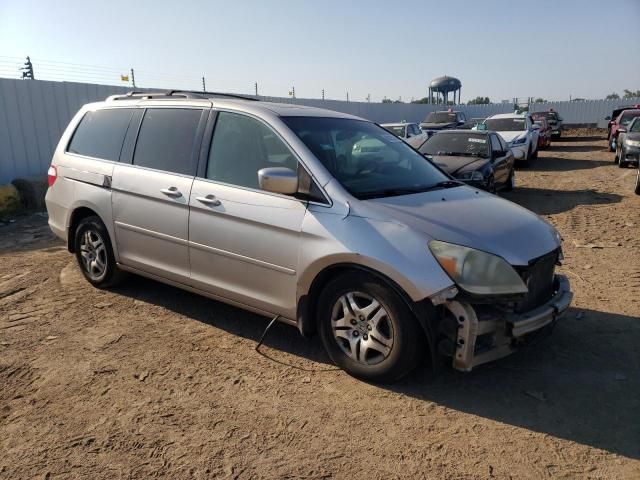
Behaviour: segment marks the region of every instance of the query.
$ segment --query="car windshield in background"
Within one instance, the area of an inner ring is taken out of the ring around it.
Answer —
[[[395,135],[399,137],[404,137],[405,135],[405,126],[386,126],[385,129]]]
[[[466,133],[443,133],[434,135],[421,146],[420,152],[424,154],[433,155],[464,156],[477,156],[485,158],[489,156],[489,147],[487,135]]]
[[[444,174],[404,142],[384,129],[370,122],[350,119],[315,117],[282,117],[282,119],[338,181],[345,188],[357,198],[362,199],[410,194],[459,185]]]
[[[640,116],[640,112],[635,112],[631,113],[626,113],[621,117],[620,124],[624,126],[628,125],[633,119],[639,116]]]
[[[454,113],[444,112],[433,112],[428,115],[424,121],[424,123],[451,123],[456,121],[456,117]]]
[[[484,123],[488,130],[495,131],[522,131],[526,130],[525,125],[525,118],[499,118],[497,119],[487,119]]]

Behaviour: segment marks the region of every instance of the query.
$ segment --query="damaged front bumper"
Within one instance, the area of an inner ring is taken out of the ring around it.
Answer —
[[[517,344],[522,343],[530,333],[536,332],[553,323],[569,308],[573,297],[568,279],[562,275],[556,275],[554,293],[552,298],[541,306],[523,313],[515,313],[498,309],[489,305],[472,305],[463,301],[448,300],[443,305],[448,315],[449,322],[456,321],[457,329],[449,327],[449,331],[455,330],[456,340],[453,352],[453,368],[462,371],[470,371],[477,366],[511,354],[516,350]]]

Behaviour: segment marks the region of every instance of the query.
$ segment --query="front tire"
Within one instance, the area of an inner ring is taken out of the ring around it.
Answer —
[[[397,381],[415,368],[419,362],[420,342],[425,340],[417,321],[405,302],[390,286],[370,275],[358,272],[343,274],[331,281],[321,293],[318,304],[318,330],[326,351],[333,362],[352,376],[366,380],[387,383]]]
[[[98,216],[90,216],[81,220],[74,234],[74,241],[75,253],[80,269],[87,280],[97,288],[105,288],[115,286],[124,278],[124,273],[118,269],[107,229]]]

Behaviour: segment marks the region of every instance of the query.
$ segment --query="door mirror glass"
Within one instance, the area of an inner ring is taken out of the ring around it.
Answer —
[[[266,168],[263,168],[258,171],[258,178],[260,189],[273,193],[288,194],[295,194],[298,190],[298,175],[294,170],[284,167],[270,167]]]

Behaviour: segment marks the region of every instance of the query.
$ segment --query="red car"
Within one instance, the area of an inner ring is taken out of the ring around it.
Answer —
[[[636,105],[625,106],[614,109],[611,116],[604,117],[606,118],[604,119],[609,121],[607,127],[608,131],[607,140],[610,141],[611,137],[611,130],[612,126],[616,121],[617,117],[625,110],[636,109],[640,109],[640,104],[634,104]]]
[[[538,148],[543,149],[548,148],[551,144],[552,130],[547,121],[543,116],[538,116],[534,113],[532,117],[534,121],[534,125],[538,125]]]
[[[640,109],[628,109],[622,111],[615,120],[612,120],[609,143],[609,151],[613,153],[616,149],[618,135],[618,131],[620,127],[627,127],[630,122],[636,117],[640,116]]]

